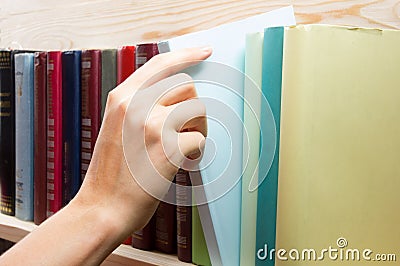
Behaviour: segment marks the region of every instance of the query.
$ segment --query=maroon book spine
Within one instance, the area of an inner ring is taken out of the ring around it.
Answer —
[[[154,245],[155,229],[156,220],[154,215],[150,221],[143,229],[138,231],[133,234],[132,239],[132,246],[139,249],[149,250],[153,248]],[[148,43],[144,44],[138,44],[136,47],[136,56],[135,60],[136,66],[135,64],[136,69],[137,69],[146,63],[149,59],[158,54],[158,48],[156,43]]]
[[[185,206],[179,203],[191,203],[192,195],[193,194],[182,188],[176,187],[176,203],[177,201],[176,213],[177,217],[176,218],[177,223],[176,224],[177,232],[176,236],[177,240],[177,251],[178,259],[185,262],[192,262],[192,206]],[[176,175],[175,179],[177,185],[184,186],[191,186],[190,178],[188,172],[182,169],[180,169]]]
[[[46,219],[47,203],[47,145],[47,52],[36,52],[34,59],[34,185],[34,223],[38,225]]]
[[[81,179],[83,180],[88,169],[97,137],[99,132],[101,120],[101,50],[83,50],[81,56],[81,77],[82,81],[81,86],[82,86],[81,103]]]
[[[160,202],[155,214],[156,225],[155,226],[155,248],[160,251],[166,253],[176,253],[176,240],[177,236],[176,231],[176,205],[170,204],[164,202]]]
[[[151,250],[154,248],[155,228],[155,217],[153,216],[148,223],[144,228],[133,233],[132,238],[132,246],[135,248],[145,250]]]

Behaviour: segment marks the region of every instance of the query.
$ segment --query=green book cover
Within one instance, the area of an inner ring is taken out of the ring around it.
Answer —
[[[244,128],[247,133],[243,135],[243,162],[242,191],[241,214],[241,233],[240,256],[240,265],[255,265],[255,248],[256,228],[257,202],[257,191],[249,189],[250,182],[255,179],[258,179],[258,166],[260,138],[260,128],[259,121],[261,105],[262,49],[264,36],[264,32],[250,33],[246,37],[245,64],[245,72],[246,76],[244,90]]]
[[[101,75],[102,79],[101,98],[101,120],[104,114],[107,98],[109,92],[116,87],[117,83],[117,67],[116,62],[117,56],[116,58],[117,49],[103,49],[102,52],[102,60],[101,67],[102,71]]]
[[[198,210],[197,211],[197,206],[193,206],[192,213],[192,260],[194,264],[205,266],[211,266],[211,263],[203,231]]]
[[[399,210],[400,192],[400,74],[400,31],[315,25],[304,25],[285,29],[283,70],[281,132],[276,251],[278,265],[382,265],[382,260],[386,260],[388,266],[398,262],[387,262],[399,257],[400,235],[400,215]]]

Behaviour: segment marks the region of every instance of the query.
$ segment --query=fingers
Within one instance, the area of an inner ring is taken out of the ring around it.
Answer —
[[[177,132],[190,131],[196,131],[202,133],[203,137],[207,136],[207,131],[206,114],[205,105],[198,99],[190,99],[167,107],[168,111],[168,115],[165,123],[168,128],[174,128]]]
[[[212,51],[211,47],[199,47],[197,48],[188,48],[177,51],[160,54],[156,56],[149,60],[146,64],[136,71],[137,80],[141,83],[141,87],[146,87],[151,85],[158,81],[174,74],[190,66],[194,65],[207,58],[211,55]]]
[[[182,152],[185,157],[188,157],[192,155],[199,154],[204,147],[205,143],[205,138],[203,134],[199,132],[195,131],[191,131],[193,132],[183,132],[178,134],[179,147],[181,152]]]

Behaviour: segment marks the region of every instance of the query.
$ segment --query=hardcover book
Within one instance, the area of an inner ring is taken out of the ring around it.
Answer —
[[[117,49],[105,49],[101,51],[101,109],[101,121],[103,118],[105,109],[108,95],[109,92],[116,87],[117,83]]]
[[[15,149],[14,145],[15,123],[15,113],[14,108],[15,92],[13,84],[14,74],[12,71],[12,55],[11,51],[1,50],[0,53],[0,174],[1,196],[0,206],[1,208],[1,213],[9,215],[15,215]]]
[[[191,202],[192,197],[192,193],[177,186],[176,191],[176,223],[177,253],[178,259],[185,262],[192,262],[192,206],[186,206],[181,203]],[[190,177],[188,172],[180,168],[177,174],[176,173],[175,181],[177,185],[184,186],[191,186],[191,182]]]
[[[33,220],[33,172],[34,161],[33,140],[34,134],[33,121],[34,101],[33,97],[34,85],[34,55],[31,53],[20,53],[15,55],[15,111],[15,152],[16,158],[15,162],[16,170],[15,183],[16,181],[15,204],[15,215],[18,219],[29,221]]]
[[[268,107],[265,101],[261,101],[261,109],[260,118],[262,135],[260,139],[264,146],[275,146],[272,162],[260,158],[259,174],[260,184],[258,188],[257,219],[256,236],[255,241],[257,248],[266,244],[271,249],[275,249],[276,223],[277,194],[278,184],[278,172],[280,144],[280,138],[281,93],[282,75],[283,39],[283,27],[277,27],[275,28],[269,28],[265,29],[262,55],[262,92],[269,104]],[[275,138],[271,141],[266,141],[268,130],[264,130],[273,122],[276,131]],[[256,258],[256,250],[254,250],[253,255],[256,261],[255,265],[274,265],[275,259],[263,261]],[[270,169],[262,169],[267,166]],[[273,119],[270,118],[272,111]]]
[[[240,265],[255,265],[255,250],[257,207],[257,190],[253,190],[249,189],[251,182],[258,178],[258,169],[260,138],[260,123],[261,103],[262,58],[262,51],[264,36],[264,32],[250,33],[246,37],[245,68],[246,77],[244,91],[244,127],[247,131],[247,134],[243,134],[243,154],[248,154],[248,156],[244,156],[243,161],[244,168],[242,180],[241,222]]]
[[[120,48],[119,48],[117,52],[117,84],[121,83],[135,71],[135,46],[124,46]]]
[[[38,225],[43,222],[46,218],[47,194],[47,177],[46,179],[47,171],[47,119],[47,52],[36,52],[34,55],[34,121],[34,174],[34,189],[33,187],[34,195],[34,223]]]
[[[48,105],[47,112],[47,215],[48,217],[52,215],[62,208],[63,168],[63,162],[62,158],[63,154],[63,126],[62,128],[63,118],[62,114],[63,110],[62,70],[62,59],[60,51],[49,51],[47,57],[47,101]]]
[[[381,265],[376,254],[396,254],[400,245],[400,214],[397,210],[400,199],[400,138],[399,72],[400,64],[400,31],[316,25],[305,25],[284,29],[284,42],[281,122],[276,249],[299,250],[299,255],[280,252],[282,259],[276,261],[276,265],[298,265],[297,257],[301,258],[303,250],[307,248],[306,261],[320,261],[324,265],[357,265],[364,264]],[[336,249],[330,256],[322,251],[326,249]],[[258,248],[266,249],[264,245]]]
[[[62,66],[63,108],[63,162],[63,205],[68,204],[78,191],[81,183],[81,167],[81,118],[81,51],[66,51],[62,53]]]
[[[83,180],[86,174],[93,152],[99,131],[101,122],[101,50],[83,50],[81,57],[82,80],[81,103],[81,180]]]

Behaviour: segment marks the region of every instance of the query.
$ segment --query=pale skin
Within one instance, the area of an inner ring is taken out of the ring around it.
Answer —
[[[129,102],[139,88],[150,89],[153,84],[178,72],[195,61],[204,60],[212,54],[211,47],[185,49],[156,56],[133,74],[124,82],[109,93],[104,118],[87,174],[80,190],[74,199],[65,207],[42,224],[13,247],[0,258],[0,265],[98,265],[125,239],[135,231],[143,227],[149,220],[157,208],[159,201],[145,192],[132,176],[124,157],[122,141],[122,130],[125,115],[140,116],[141,114],[127,113]],[[164,95],[156,104],[147,122],[140,117],[134,117],[137,122],[134,126],[146,130],[145,139],[146,149],[155,168],[163,177],[172,180],[178,169],[177,164],[172,164],[164,153],[161,135],[165,120],[175,106],[192,101],[197,107],[195,112],[186,112],[184,107],[173,117],[186,122],[175,129],[179,144],[176,149],[174,161],[183,162],[186,157],[195,156],[203,148],[206,131],[205,108],[201,108],[201,103],[196,100],[197,95],[194,84],[175,88]],[[144,174],[147,169],[140,169]]]

